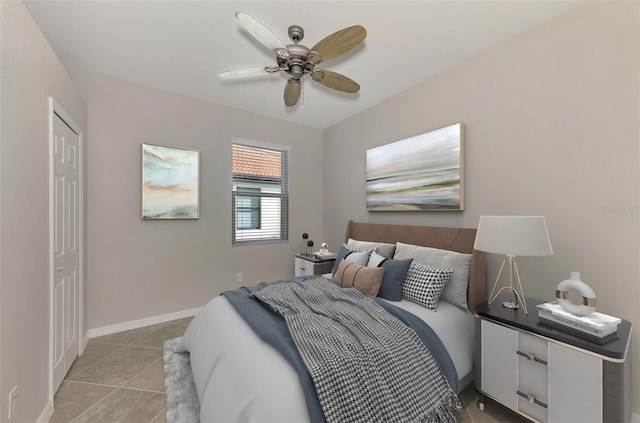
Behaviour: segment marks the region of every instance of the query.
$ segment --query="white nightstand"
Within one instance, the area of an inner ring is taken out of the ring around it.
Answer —
[[[335,260],[335,256],[327,257],[322,257],[314,255],[306,255],[296,254],[294,262],[295,270],[294,268],[295,277],[307,275],[321,275],[327,273],[331,273]]]
[[[600,345],[538,323],[537,304],[545,302],[527,297],[528,316],[520,309],[502,308],[500,300],[480,305],[476,311],[475,386],[480,395],[479,408],[484,409],[484,396],[490,398],[531,420],[543,422],[629,422],[631,418],[631,361],[630,346],[631,322],[623,320],[618,327],[618,338]]]

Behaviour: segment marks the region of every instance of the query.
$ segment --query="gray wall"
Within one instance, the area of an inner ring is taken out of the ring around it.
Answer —
[[[284,122],[131,83],[86,73],[75,78],[88,106],[92,145],[89,155],[88,243],[89,325],[90,329],[201,307],[222,291],[244,285],[293,276],[293,256],[300,248],[300,233],[307,232],[316,240],[322,239],[322,193],[317,182],[322,180],[322,131]],[[234,137],[290,146],[290,227],[289,242],[261,245],[231,247],[231,144]],[[141,146],[142,142],[200,149],[200,219],[186,221],[141,221]],[[238,271],[244,273],[244,283],[235,282]]]
[[[570,271],[578,271],[598,296],[600,311],[627,319],[640,326],[639,239],[639,74],[639,2],[588,2],[535,29],[515,38],[325,131],[324,136],[324,231],[327,241],[334,246],[342,241],[347,220],[444,226],[476,227],[480,215],[545,215],[555,254],[549,257],[520,257],[518,261],[525,292],[529,296],[552,301],[557,284],[568,277]],[[465,123],[466,210],[462,212],[367,212],[365,204],[365,153],[367,149],[458,122]],[[640,413],[640,364],[634,362],[634,411]],[[488,280],[492,285],[502,258],[490,254]],[[633,338],[634,350],[640,351],[637,329]]]
[[[52,95],[83,129],[87,129],[87,109],[68,75],[22,3],[0,1],[0,36],[1,42],[0,73],[0,122],[0,352],[0,421],[6,419],[9,392],[15,385],[19,385],[20,394],[14,422],[35,422],[47,405],[49,392],[49,163],[48,97]]]

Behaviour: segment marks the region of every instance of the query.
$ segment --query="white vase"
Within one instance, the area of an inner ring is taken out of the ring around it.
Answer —
[[[587,316],[591,314],[596,310],[597,300],[595,292],[585,283],[581,280],[579,272],[571,272],[569,279],[563,281],[557,286],[556,293],[557,300],[564,310],[570,313],[581,316]],[[582,297],[582,304],[575,304],[568,298],[567,293],[572,290],[575,290],[579,292]]]

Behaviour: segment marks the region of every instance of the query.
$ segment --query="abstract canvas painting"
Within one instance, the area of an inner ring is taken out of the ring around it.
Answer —
[[[463,210],[463,123],[458,123],[449,126],[388,144],[367,150],[366,155],[366,192],[367,209],[371,211],[411,211],[434,210]]]
[[[147,144],[142,144],[142,219],[199,219],[199,150],[193,149]]]

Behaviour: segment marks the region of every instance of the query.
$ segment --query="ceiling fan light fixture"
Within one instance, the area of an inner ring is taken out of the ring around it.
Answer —
[[[361,25],[355,25],[336,32],[322,39],[310,49],[299,43],[304,38],[304,29],[298,25],[293,25],[288,28],[288,34],[294,44],[286,45],[271,31],[255,18],[245,12],[236,12],[235,16],[240,23],[250,34],[274,53],[277,66],[257,67],[226,71],[219,74],[221,78],[237,78],[249,76],[260,75],[282,71],[289,75],[285,88],[284,94],[285,106],[291,107],[297,104],[302,90],[302,79],[305,74],[309,74],[312,80],[334,90],[350,93],[357,93],[360,89],[359,84],[343,75],[327,70],[315,69],[316,65],[326,59],[331,59],[339,56],[354,48],[366,38],[366,30]]]

